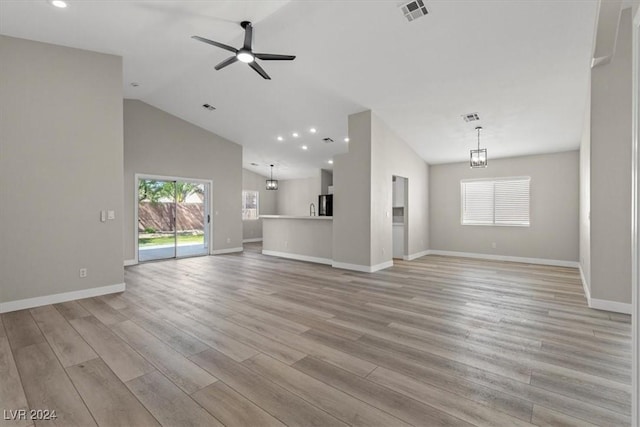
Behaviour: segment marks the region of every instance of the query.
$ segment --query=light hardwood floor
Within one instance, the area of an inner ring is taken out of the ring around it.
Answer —
[[[588,309],[576,269],[429,256],[410,262],[397,261],[395,267],[374,274],[356,273],[325,266],[262,256],[259,244],[248,244],[243,254],[165,261],[126,268],[127,292],[4,314],[0,328],[0,401],[5,411],[29,408],[57,410],[56,425],[71,425],[334,426],[419,426],[630,425],[630,316]],[[32,422],[12,422],[2,419],[0,425],[28,425]]]

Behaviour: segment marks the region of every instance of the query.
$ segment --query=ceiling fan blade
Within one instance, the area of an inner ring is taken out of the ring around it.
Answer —
[[[262,60],[293,60],[297,57],[293,55],[268,54],[264,53],[255,53],[254,56]]]
[[[237,54],[237,49],[234,48],[225,44],[214,41],[204,38],[197,36],[192,36],[193,39],[212,45],[232,52]]]
[[[217,65],[215,67],[216,70],[219,70],[238,61],[237,57],[235,56],[233,56],[221,62]]]
[[[269,80],[271,79],[269,75],[264,71],[260,65],[259,65],[254,61],[248,64],[252,68],[264,78]]]
[[[245,31],[244,44],[244,49],[251,51],[252,47],[252,36],[253,38],[252,31],[252,25],[249,21],[244,27]]]

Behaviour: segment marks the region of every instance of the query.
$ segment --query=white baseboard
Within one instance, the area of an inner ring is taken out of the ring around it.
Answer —
[[[589,288],[589,284],[588,284],[583,270],[582,265],[579,265],[579,270],[583,287],[583,290],[588,303],[589,307],[591,307],[591,297]]]
[[[589,303],[589,307],[595,309],[614,312],[625,314],[632,314],[632,304],[613,301],[590,298]]]
[[[251,238],[247,239],[243,239],[243,243],[261,242],[263,241],[263,238]]]
[[[590,292],[589,287],[582,267],[580,264],[579,269],[584,292],[588,303],[589,308],[620,313],[625,314],[632,314],[632,304],[606,300],[592,298]]]
[[[304,255],[283,252],[268,250],[262,250],[262,255],[274,256],[308,262],[330,265],[335,268],[350,270],[354,271],[372,273],[393,266],[393,260],[371,266],[343,263],[336,262],[329,258],[315,257]]]
[[[532,264],[556,266],[566,267],[579,268],[579,263],[575,261],[555,260],[551,259],[533,258],[499,255],[450,251],[436,250],[429,250],[429,255],[436,255],[471,258],[491,260],[515,262]]]
[[[130,266],[137,265],[138,263],[136,259],[127,259],[129,260],[124,260],[124,266]]]
[[[125,291],[126,287],[125,282],[117,284],[81,290],[61,293],[43,296],[0,303],[0,313],[3,313],[32,308],[46,305],[59,303],[74,300],[98,296]]]
[[[404,255],[402,258],[403,260],[408,261],[414,260],[421,257],[431,254],[431,251],[429,250],[425,250],[423,251],[408,255]]]
[[[262,250],[263,255],[273,256],[303,261],[322,264],[328,265],[332,265],[332,260],[327,258],[315,257],[297,254],[276,251],[266,250]]]
[[[211,255],[217,255],[226,254],[230,253],[243,252],[243,247],[237,247],[235,248],[219,249],[211,251]]]
[[[389,260],[389,261],[384,262],[370,267],[370,272],[374,272],[388,268],[393,267],[393,260]]]
[[[383,269],[388,268],[393,266],[393,259],[376,265],[370,266],[354,264],[337,262],[332,262],[332,267],[336,268],[369,273],[375,272]]]

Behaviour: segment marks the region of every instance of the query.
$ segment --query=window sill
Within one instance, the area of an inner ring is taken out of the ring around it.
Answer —
[[[492,224],[494,223],[488,224],[490,223],[484,224],[479,223],[477,224],[469,224],[461,223],[462,226],[479,226],[488,227],[486,226],[492,227],[490,226],[497,227],[511,227],[528,228],[532,225],[529,224]]]

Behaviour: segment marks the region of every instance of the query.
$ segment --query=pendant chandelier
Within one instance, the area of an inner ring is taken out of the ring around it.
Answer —
[[[477,132],[478,144],[476,150],[470,150],[470,168],[486,168],[488,163],[487,152],[486,148],[480,150],[480,131],[483,127],[476,127]]]
[[[270,165],[271,169],[270,179],[266,180],[266,190],[277,190],[278,188],[278,180],[274,180],[273,177],[273,164]]]

